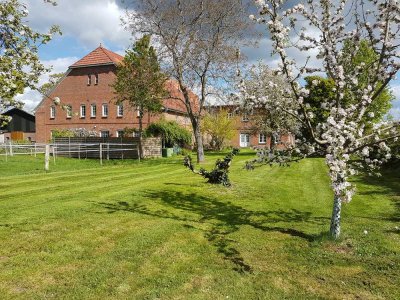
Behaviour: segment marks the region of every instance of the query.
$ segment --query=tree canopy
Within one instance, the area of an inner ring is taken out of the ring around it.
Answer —
[[[38,50],[39,46],[48,43],[51,39],[53,33],[61,33],[57,26],[52,26],[48,33],[40,33],[30,28],[26,20],[29,13],[26,5],[17,0],[5,0],[0,2],[0,100],[0,111],[12,106],[22,106],[22,103],[16,101],[14,97],[18,94],[23,92],[25,88],[29,87],[35,89],[39,79],[39,76],[49,70],[39,61]],[[49,2],[55,4],[54,1],[44,1]]]

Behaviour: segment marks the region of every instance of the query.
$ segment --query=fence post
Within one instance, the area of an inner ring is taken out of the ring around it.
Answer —
[[[107,160],[109,160],[109,141],[107,144]]]
[[[104,164],[102,162],[102,143],[100,143],[99,147],[99,151],[100,165]]]
[[[49,161],[50,151],[50,147],[47,143],[45,146],[45,171],[48,171],[49,169]]]
[[[13,156],[13,152],[12,143],[11,141],[9,142],[10,156]]]
[[[56,164],[56,162],[55,149],[54,144],[52,149],[53,159],[53,163]]]
[[[4,145],[5,152],[6,162],[8,162],[8,151],[6,145]]]
[[[78,147],[78,155],[79,161],[81,159],[81,155],[80,150],[81,152],[80,144],[79,142]]]

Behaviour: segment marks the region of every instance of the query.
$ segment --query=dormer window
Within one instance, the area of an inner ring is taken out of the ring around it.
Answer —
[[[91,84],[91,75],[89,74],[87,78],[87,85],[90,86]]]
[[[249,120],[248,114],[246,113],[244,113],[242,117],[242,122],[248,122]]]
[[[95,74],[95,85],[98,85],[99,81],[99,75],[97,74]]]

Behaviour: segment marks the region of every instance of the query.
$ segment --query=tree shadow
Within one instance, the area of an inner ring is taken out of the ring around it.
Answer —
[[[294,229],[289,226],[282,226],[282,223],[287,223],[306,222],[321,225],[326,224],[328,218],[313,216],[311,212],[301,211],[294,209],[288,211],[280,210],[258,211],[249,210],[229,202],[224,202],[208,197],[201,196],[194,193],[184,193],[177,191],[148,191],[143,195],[152,202],[127,202],[123,201],[115,203],[99,202],[94,203],[106,209],[108,213],[114,213],[122,211],[142,214],[160,218],[177,220],[185,223],[184,226],[194,228],[203,231],[205,237],[217,250],[221,254],[234,265],[234,270],[241,273],[251,273],[252,269],[250,265],[246,263],[238,250],[234,246],[236,242],[227,236],[239,230],[244,226],[248,226],[266,232],[277,232],[306,240],[308,242],[313,242],[319,238],[320,234],[316,235],[310,234]],[[155,209],[150,205],[147,204],[158,200],[166,209]],[[187,224],[188,222],[201,225],[202,228],[206,225],[207,229],[201,229]]]
[[[386,168],[381,172],[382,176],[381,177],[371,176],[366,175],[361,177],[356,181],[361,183],[366,184],[377,187],[377,189],[371,191],[360,192],[360,195],[367,195],[371,196],[376,195],[386,195],[390,196],[392,202],[395,208],[395,213],[386,219],[393,222],[400,222],[400,169],[395,168],[395,169],[390,168]]]

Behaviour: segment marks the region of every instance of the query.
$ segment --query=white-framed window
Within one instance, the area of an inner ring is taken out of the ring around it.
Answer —
[[[71,105],[67,105],[66,110],[66,118],[70,119],[71,117],[72,119],[72,107]]]
[[[107,130],[103,130],[101,131],[100,132],[100,137],[106,138],[110,136],[109,131]]]
[[[118,117],[122,117],[124,113],[124,109],[123,104],[118,104],[117,107],[117,115]]]
[[[259,136],[259,144],[266,144],[267,139],[267,135],[264,133],[260,133]]]
[[[108,104],[102,104],[102,117],[108,117]]]
[[[91,116],[92,118],[96,117],[97,109],[96,104],[91,104]]]
[[[227,118],[230,119],[233,117],[233,113],[227,113]]]
[[[134,131],[133,133],[133,137],[140,137],[140,135],[139,131]]]
[[[86,116],[86,105],[81,105],[80,108],[80,118],[85,118]]]
[[[140,117],[140,108],[138,105],[137,110],[137,117]]]
[[[97,74],[93,75],[95,76],[95,85],[98,85],[99,81],[99,75]]]
[[[242,118],[242,122],[248,122],[249,120],[248,114],[247,113],[243,113]]]
[[[88,86],[91,85],[91,77],[90,73],[87,77],[87,84]]]
[[[116,133],[116,137],[123,137],[124,133],[124,130],[117,130]]]
[[[50,109],[50,118],[53,119],[55,118],[56,110],[55,106],[51,106]]]

